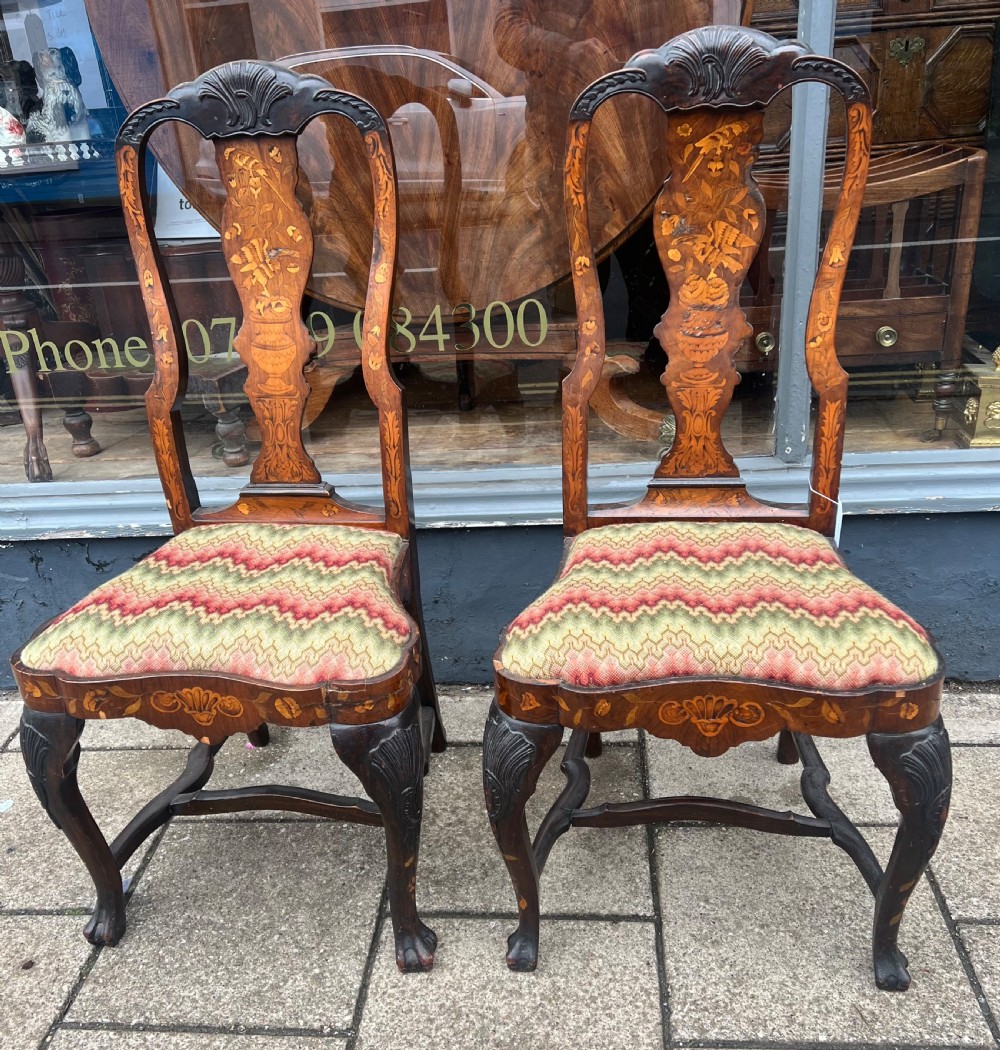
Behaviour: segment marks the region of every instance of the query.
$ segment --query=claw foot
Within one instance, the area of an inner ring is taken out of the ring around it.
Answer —
[[[25,446],[23,462],[26,476],[30,482],[46,482],[53,480],[53,474],[49,462],[45,446],[39,438],[29,437]]]
[[[93,945],[116,946],[125,932],[126,924],[124,910],[98,905],[84,929],[84,938]]]
[[[874,965],[876,986],[881,990],[906,992],[910,984],[911,979],[907,966],[906,956],[897,948],[892,948],[874,957]]]
[[[399,970],[405,973],[424,972],[432,969],[437,941],[437,937],[433,930],[418,921],[416,932],[397,933],[395,940],[396,960]]]
[[[538,948],[538,935],[532,936],[518,929],[511,934],[508,939],[508,949],[506,960],[508,967],[515,972],[530,972],[535,970],[537,966]]]

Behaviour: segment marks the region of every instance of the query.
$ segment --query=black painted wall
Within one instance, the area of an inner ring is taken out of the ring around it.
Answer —
[[[850,517],[844,522],[841,549],[851,569],[913,615],[933,632],[948,664],[949,678],[971,681],[1000,681],[1000,514],[947,515]],[[554,575],[561,553],[562,535],[557,527],[421,530],[419,544],[427,632],[438,679],[443,682],[488,682],[492,677],[492,658],[500,628],[544,588]],[[17,648],[42,621],[58,613],[93,587],[125,569],[160,543],[152,539],[44,541],[0,545],[0,653],[5,655]],[[0,688],[13,685],[5,659],[0,666]]]

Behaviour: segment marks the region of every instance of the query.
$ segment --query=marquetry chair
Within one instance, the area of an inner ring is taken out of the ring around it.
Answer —
[[[415,884],[425,762],[446,745],[421,622],[404,404],[387,357],[397,248],[396,176],[386,124],[371,104],[314,76],[301,76],[275,65],[242,61],[218,67],[131,113],[118,134],[116,152],[123,206],[152,335],[156,370],[146,400],[153,445],[175,536],[134,568],[101,587],[39,631],[11,661],[25,704],[21,731],[22,751],[34,789],[53,822],[64,831],[92,875],[99,900],[84,935],[93,943],[116,944],[125,930],[121,867],[149,834],[178,813],[230,812],[255,808],[292,810],[386,828],[390,904],[398,966],[407,972],[431,967],[437,938],[416,915]],[[247,484],[232,507],[201,509],[185,449],[180,410],[188,376],[174,305],[152,230],[144,177],[145,147],[152,130],[173,119],[189,125],[214,144],[224,190],[223,245],[244,317],[234,344],[248,371],[245,389],[259,425],[261,447]],[[298,133],[321,114],[333,115],[369,157],[374,199],[374,237],[360,356],[367,390],[378,410],[384,511],[349,503],[324,482],[302,443],[300,426],[309,389],[302,372],[316,349],[299,315],[314,248],[309,222],[296,198]],[[78,741],[87,719],[122,717],[186,732],[197,739],[183,775],[141,811],[108,847],[77,786]],[[281,786],[207,792],[214,756],[230,736],[248,733],[266,742],[268,724],[295,727],[329,724],[334,748],[374,801]]]
[[[696,820],[794,835],[829,837],[853,859],[875,897],[873,960],[877,986],[904,991],[911,981],[896,936],[906,903],[937,845],[947,813],[951,780],[950,750],[939,712],[943,665],[924,629],[848,571],[829,539],[835,530],[847,387],[834,347],[837,309],[868,170],[872,107],[864,83],[846,66],[752,30],[717,25],[689,32],[596,81],[579,96],[570,114],[565,182],[579,346],[574,368],[563,384],[564,557],[556,581],[508,627],[495,657],[496,693],[484,737],[484,788],[491,823],[513,883],[521,921],[508,942],[507,963],[524,971],[537,965],[540,874],[555,840],[572,826],[599,827]],[[763,234],[764,201],[752,175],[765,106],[781,89],[807,80],[825,83],[845,97],[848,130],[845,174],[815,281],[806,335],[808,370],[815,392],[816,423],[808,503],[781,507],[752,498],[721,438],[721,419],[739,379],[731,359],[752,332],[739,305],[739,291]],[[605,100],[627,93],[646,95],[667,112],[666,141],[671,173],[654,205],[655,236],[672,297],[655,334],[669,357],[663,380],[678,428],[642,499],[627,505],[587,505],[587,420],[589,399],[601,375],[605,352],[602,302],[588,226],[587,148],[592,119]],[[741,743],[778,735],[778,761],[803,763],[802,790],[811,818],[715,799],[679,797],[584,808],[589,789],[586,749],[590,735],[632,727],[678,741],[700,755],[714,757]],[[864,736],[902,816],[894,848],[884,871],[865,840],[826,792],[829,777],[812,738]],[[562,766],[568,784],[530,841],[523,812],[540,774],[566,729],[573,730]]]

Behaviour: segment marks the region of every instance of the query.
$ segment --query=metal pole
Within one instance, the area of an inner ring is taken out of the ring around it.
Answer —
[[[779,337],[780,349],[777,380],[775,418],[775,456],[787,463],[802,463],[808,454],[811,389],[806,368],[804,338],[811,292],[819,258],[822,196],[830,90],[821,84],[794,86],[789,169],[788,222]],[[831,56],[833,52],[836,0],[810,0],[799,5],[798,35],[816,53]],[[791,259],[800,260],[796,268],[787,265]]]

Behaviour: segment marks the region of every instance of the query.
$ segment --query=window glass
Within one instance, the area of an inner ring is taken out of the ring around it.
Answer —
[[[113,136],[127,110],[225,60],[252,57],[281,62],[369,98],[388,117],[399,177],[401,230],[394,355],[398,377],[407,389],[413,468],[442,470],[559,465],[559,389],[575,350],[575,318],[561,192],[566,119],[571,101],[586,84],[634,54],[739,6],[702,0],[466,0],[288,0],[277,8],[268,0],[17,0],[0,8],[0,485],[33,480],[83,483],[155,475],[141,400],[150,379],[149,333],[121,214],[113,161]],[[864,75],[876,100],[873,171],[838,325],[838,348],[850,378],[847,450],[860,453],[1000,445],[1000,373],[990,355],[998,343],[997,200],[990,162],[998,95],[992,80],[996,4],[968,0],[842,0],[838,7],[837,55]],[[653,236],[652,205],[665,172],[662,113],[647,99],[607,103],[595,121],[590,184],[592,227],[605,303],[608,362],[592,406],[590,461],[607,465],[651,462],[671,440],[672,420],[660,379],[667,359],[652,332],[669,299]],[[195,475],[239,480],[247,476],[257,432],[242,389],[245,372],[231,345],[241,317],[217,234],[222,195],[212,147],[176,125],[155,132],[150,176],[158,238],[172,281],[192,373],[183,413]],[[375,417],[361,382],[356,334],[371,245],[369,176],[361,144],[321,120],[302,137],[303,201],[318,235],[304,318],[318,342],[306,415],[307,447],[325,473],[377,470]],[[786,95],[770,111],[757,171],[767,204],[762,250],[743,288],[742,302],[755,331],[735,356],[741,377],[723,432],[737,456],[769,456],[774,449],[776,376],[781,347],[790,101]],[[796,35],[794,0],[756,0],[752,24],[781,37]],[[842,153],[843,107],[832,106],[827,167],[832,181]]]

